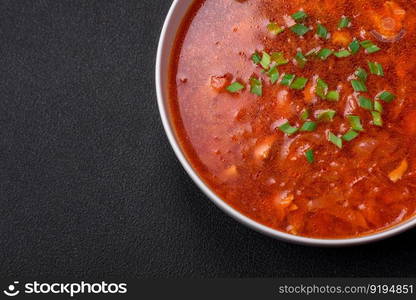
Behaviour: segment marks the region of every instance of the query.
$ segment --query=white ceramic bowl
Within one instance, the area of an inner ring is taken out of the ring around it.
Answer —
[[[171,52],[177,32],[183,19],[194,0],[174,0],[165,21],[160,38],[156,63],[156,87],[159,109],[163,125],[171,145],[176,155],[188,174],[199,187],[212,201],[216,205],[229,215],[245,225],[257,231],[274,238],[285,241],[299,244],[315,246],[347,246],[363,244],[387,238],[402,232],[416,225],[416,218],[413,218],[392,228],[373,234],[357,238],[341,239],[325,239],[309,238],[291,235],[271,228],[263,225],[251,219],[237,211],[220,198],[208,187],[191,166],[183,152],[174,133],[170,117],[168,113],[168,71]]]

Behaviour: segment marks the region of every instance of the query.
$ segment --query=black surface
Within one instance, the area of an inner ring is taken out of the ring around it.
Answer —
[[[106,1],[32,1],[0,0],[0,276],[65,277],[79,278],[108,276],[127,277],[225,277],[302,276],[416,276],[415,246],[416,229],[387,241],[367,246],[343,249],[308,248],[279,242],[249,230],[221,212],[203,195],[187,176],[176,159],[165,137],[158,114],[154,86],[154,65],[158,36],[170,3],[166,0]]]

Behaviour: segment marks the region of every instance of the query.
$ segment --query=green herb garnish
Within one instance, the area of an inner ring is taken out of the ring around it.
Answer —
[[[363,96],[359,96],[359,101],[360,107],[361,107],[367,110],[373,110],[373,105],[372,100]]]
[[[351,52],[347,50],[340,50],[342,51],[335,52],[334,55],[339,58],[342,58],[347,57],[351,55]]]
[[[342,136],[342,140],[343,139],[348,142],[353,140],[354,139],[359,136],[359,133],[353,130],[349,130],[347,133]]]
[[[303,90],[305,88],[306,84],[308,81],[308,79],[303,77],[297,77],[290,86],[290,88],[297,90]]]
[[[318,22],[317,29],[317,35],[322,38],[327,39],[328,37],[328,31],[326,27],[319,23]]]
[[[278,127],[281,131],[288,135],[292,135],[296,133],[298,130],[298,128],[294,127],[292,127],[288,121],[287,122]]]
[[[272,53],[271,54],[271,60],[276,63],[277,66],[284,65],[288,63],[290,61],[285,58],[283,53],[281,52],[274,52]]]
[[[304,121],[308,119],[310,114],[310,113],[308,109],[304,109],[301,114],[300,117],[301,120]]]
[[[360,80],[351,80],[351,84],[354,90],[354,91],[359,92],[367,92],[367,88],[365,84],[365,83]]]
[[[332,142],[335,145],[339,148],[342,149],[343,145],[342,139],[331,132],[329,132],[328,137],[328,141]]]
[[[277,82],[279,78],[280,75],[278,70],[276,66],[271,67],[267,73],[268,77],[269,75],[270,81],[273,84]]]
[[[349,48],[352,54],[356,54],[359,51],[360,47],[360,43],[356,40],[352,41],[349,45]]]
[[[340,29],[348,27],[350,23],[350,21],[348,17],[343,16],[340,20],[338,27]]]
[[[320,50],[317,54],[317,55],[320,59],[325,60],[334,53],[333,52],[333,51],[327,48],[324,48]]]
[[[372,42],[373,41],[365,40],[367,41],[362,41],[360,44],[366,51],[369,54],[377,52],[381,49]]]
[[[382,105],[379,101],[375,101],[374,103],[374,107],[375,111],[380,112],[378,113],[383,113],[383,109],[384,110]]]
[[[302,24],[297,24],[291,27],[291,31],[300,36],[302,36],[306,34],[306,33],[310,31],[309,27],[306,26]]]
[[[273,34],[276,35],[280,34],[281,33],[285,30],[284,28],[275,23],[272,22],[267,25],[267,27],[268,31]]]
[[[326,99],[329,101],[339,101],[340,97],[340,93],[338,91],[334,90],[330,91],[329,90],[326,96]]]
[[[384,76],[384,73],[383,68],[381,64],[376,62],[368,62],[368,64],[371,74],[377,75],[380,76]]]
[[[308,15],[303,11],[299,11],[295,13],[291,16],[296,22],[297,22],[301,21],[308,17]]]
[[[250,84],[251,90],[250,88],[251,93],[256,94],[254,95],[262,96],[262,83],[261,79],[256,78],[252,77],[251,79],[250,77]]]
[[[297,63],[297,64],[300,68],[304,68],[305,65],[307,61],[306,57],[305,57],[301,51],[298,51],[295,57],[295,59]]]
[[[231,84],[225,89],[231,93],[236,93],[244,89],[244,85],[242,85],[242,84],[238,82],[235,82]]]
[[[362,68],[358,68],[355,72],[355,74],[362,82],[366,82],[368,77],[368,75],[366,71]]]
[[[252,56],[251,58],[254,64],[258,65],[259,64],[261,60],[261,55],[260,57],[259,53],[255,52]]]
[[[373,124],[377,126],[383,126],[383,122],[380,112],[376,111],[373,111],[372,114],[373,120]]]
[[[349,121],[352,128],[357,131],[364,131],[364,129],[361,123],[361,118],[358,116],[350,115],[347,117]]]
[[[290,86],[293,81],[295,77],[295,75],[291,74],[285,74],[282,79],[280,83],[282,85],[286,86]]]
[[[393,101],[396,97],[395,95],[389,92],[385,91],[384,91],[380,93],[376,96],[376,98],[386,102],[389,103]]]
[[[260,62],[260,64],[263,68],[267,70],[269,67],[271,63],[271,57],[267,52],[263,51],[262,54],[262,58]]]
[[[318,112],[317,116],[317,120],[320,121],[327,121],[325,122],[333,121],[334,118],[336,114],[336,111],[334,110],[329,109],[327,110],[323,110],[325,111]]]
[[[305,122],[301,128],[300,131],[306,131],[311,132],[315,130],[316,130],[317,126],[316,122],[308,121],[309,122]]]
[[[325,99],[328,91],[328,84],[324,81],[322,79],[318,78],[315,92],[320,98]]]
[[[312,149],[310,149],[306,151],[305,154],[307,160],[310,164],[314,163],[315,160],[314,155],[314,150]]]

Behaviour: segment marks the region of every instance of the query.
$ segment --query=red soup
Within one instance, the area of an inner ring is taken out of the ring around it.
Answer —
[[[206,0],[195,1],[180,30],[172,55],[170,75],[170,110],[181,145],[194,168],[212,190],[233,207],[254,220],[273,228],[296,235],[321,238],[340,238],[361,236],[385,229],[414,216],[416,204],[416,13],[416,0],[290,0]]]

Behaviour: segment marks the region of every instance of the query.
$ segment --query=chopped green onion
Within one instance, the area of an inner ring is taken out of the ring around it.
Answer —
[[[395,95],[389,92],[385,91],[384,91],[380,93],[375,97],[377,98],[388,103],[392,102],[396,97]]]
[[[353,130],[349,130],[347,133],[342,136],[342,140],[343,139],[348,142],[353,140],[354,139],[359,136],[359,133]]]
[[[312,149],[310,149],[306,151],[305,154],[307,160],[310,164],[314,163],[315,160],[314,155],[314,150]]]
[[[302,21],[304,19],[308,17],[308,15],[303,11],[299,11],[295,13],[291,16],[294,20],[298,22],[298,21]]]
[[[360,43],[356,40],[352,41],[349,45],[349,48],[352,54],[356,54],[359,51],[360,47]]]
[[[251,93],[256,94],[254,95],[262,96],[262,84],[261,79],[258,79],[253,77],[251,78],[250,79],[250,84],[251,90],[250,88]]]
[[[317,54],[317,55],[320,59],[325,60],[331,55],[333,54],[333,51],[327,48],[324,48],[320,50]]]
[[[363,41],[359,44],[365,49],[367,50],[365,51],[369,54],[377,52],[381,49],[372,42],[373,41],[365,40],[367,41]]]
[[[377,126],[383,126],[383,122],[380,112],[376,111],[373,111],[372,114],[373,120],[373,124]]]
[[[272,22],[267,25],[267,30],[268,28],[269,32],[275,35],[277,35],[281,33],[285,30],[284,28],[275,23]]]
[[[378,101],[375,101],[374,103],[374,107],[375,111],[380,112],[378,113],[383,113],[383,108],[382,104]]]
[[[244,90],[244,85],[242,85],[242,84],[238,82],[235,82],[233,83],[227,87],[227,91],[229,91],[231,93],[236,93],[242,90],[243,88]]]
[[[338,91],[334,90],[332,91],[328,91],[326,98],[329,101],[339,101],[340,97],[340,95]]]
[[[373,110],[373,104],[371,100],[372,99],[367,98],[363,96],[359,96],[359,103],[361,107],[367,110]]]
[[[377,75],[380,76],[384,76],[384,73],[383,68],[381,64],[376,62],[368,62],[368,64],[371,74]]]
[[[300,68],[304,68],[305,65],[307,61],[306,57],[305,57],[301,51],[298,51],[295,57],[295,59],[297,63],[297,64]]]
[[[260,62],[260,64],[264,69],[268,69],[270,65],[271,61],[271,57],[270,56],[267,52],[263,51],[262,54],[262,58]]]
[[[302,36],[306,34],[310,30],[309,27],[306,26],[302,24],[297,24],[291,27],[291,31],[300,36]]]
[[[334,55],[339,58],[342,58],[347,57],[351,55],[351,51],[350,53],[348,50],[340,50],[342,51],[335,52]]]
[[[325,99],[328,91],[328,84],[324,81],[322,79],[318,78],[315,92],[320,98]]]
[[[286,86],[290,86],[293,81],[295,77],[295,75],[291,74],[285,74],[282,79],[280,83],[282,85]]]
[[[333,121],[334,118],[336,114],[336,111],[329,109],[324,111],[318,112],[317,119],[319,121]]]
[[[317,29],[317,35],[322,38],[327,39],[328,35],[328,31],[326,27],[319,23],[318,22]]]
[[[271,60],[276,63],[277,66],[284,65],[288,63],[290,61],[285,58],[283,53],[281,52],[274,52],[272,53],[271,54]]]
[[[300,117],[301,120],[304,121],[308,119],[310,114],[310,113],[308,109],[304,109],[301,114]]]
[[[287,122],[278,127],[281,131],[288,135],[291,135],[297,132],[298,130],[298,128],[294,127],[291,126],[289,122]]]
[[[306,131],[311,132],[315,130],[316,130],[317,126],[316,122],[308,121],[309,122],[305,122],[301,128],[300,131]]]
[[[342,139],[339,137],[335,135],[331,132],[329,132],[328,139],[328,141],[332,142],[335,145],[339,148],[342,149],[343,145]]]
[[[362,82],[366,82],[368,77],[368,75],[366,71],[362,68],[358,68],[355,72],[355,74]]]
[[[260,57],[259,53],[255,52],[252,56],[251,58],[254,64],[258,65],[259,64],[261,60],[261,55]]]
[[[365,84],[365,83],[360,80],[351,80],[351,84],[353,88],[356,92],[367,92],[367,88]]]
[[[268,77],[269,75],[270,81],[273,84],[277,82],[279,78],[280,75],[278,70],[276,66],[271,67],[267,73]]]
[[[357,131],[364,131],[364,129],[361,123],[361,118],[358,116],[350,115],[347,117],[349,121],[352,128]]]
[[[343,16],[340,20],[338,27],[340,29],[348,27],[350,23],[350,21],[348,17]]]
[[[297,77],[295,81],[290,85],[290,88],[297,90],[303,90],[305,87],[308,81],[308,79],[303,77]]]

